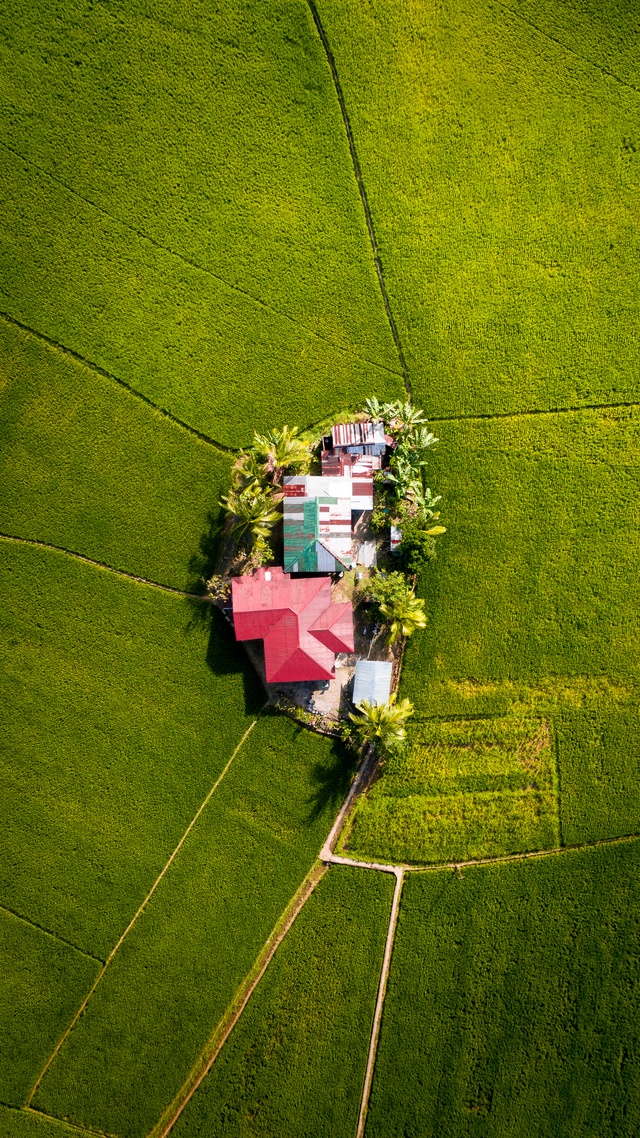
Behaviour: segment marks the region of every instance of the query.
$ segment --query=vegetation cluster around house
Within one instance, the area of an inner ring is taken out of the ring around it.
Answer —
[[[423,602],[427,623],[408,639],[397,705],[414,704],[404,752],[393,747],[345,837],[349,848],[419,865],[405,876],[365,1138],[636,1136],[640,1130],[638,963],[639,706],[638,687],[639,418],[637,404],[638,56],[633,4],[523,0],[518,5],[338,0],[235,0],[164,7],[137,0],[114,6],[14,2],[1,15],[0,431],[1,729],[0,931],[6,964],[0,978],[0,1130],[5,1138],[60,1138],[104,1131],[119,1138],[146,1138],[206,1049],[320,851],[349,787],[353,764],[336,739],[318,737],[281,717],[261,714],[263,691],[214,607],[196,594],[219,554],[216,525],[235,450],[295,422],[304,437],[362,409],[366,397],[425,408],[422,453],[399,446],[390,474],[376,485],[378,520],[402,530],[406,549],[389,566]],[[338,866],[329,870],[283,940],[221,1054],[175,1128],[185,1138],[218,1138],[221,1119],[238,1137],[354,1133],[391,894],[390,876]],[[380,289],[360,189],[365,191],[399,352]],[[453,870],[427,864],[507,853],[515,860]],[[355,174],[342,112],[347,114],[361,176]],[[368,584],[372,615],[389,601]],[[318,24],[325,35],[342,93],[342,108]],[[73,1029],[67,1033],[107,960],[111,960]],[[434,532],[449,527],[432,560]]]

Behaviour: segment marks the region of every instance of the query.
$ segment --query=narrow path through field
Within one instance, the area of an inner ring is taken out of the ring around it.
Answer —
[[[550,408],[536,408],[520,410],[499,412],[474,412],[430,417],[431,423],[502,419],[514,419],[523,417],[559,415],[587,411],[598,411],[602,410],[632,408],[640,406],[640,401],[628,401],[591,403]]]
[[[59,1051],[75,1026],[122,944],[145,909],[160,883],[171,866],[194,826],[227,773],[233,761],[257,723],[257,718],[249,726],[218,777],[208,792],[143,901],[115,945],[73,1018],[40,1072],[30,1092],[25,1105],[30,1105],[45,1075]]]
[[[380,980],[373,1022],[366,1070],[357,1129],[356,1138],[363,1138],[365,1127],[379,1037],[381,1020],[386,993],[387,983],[397,924],[400,901],[405,872],[399,868],[395,872],[396,881],[386,941]]]
[[[93,559],[83,554],[49,542],[21,537],[0,532],[0,540],[12,543],[38,548],[42,548],[57,552],[129,580],[169,593],[205,603],[213,603],[208,595],[199,594],[187,591],[132,574],[101,561]]]
[[[73,1132],[83,1136],[94,1135],[98,1138],[118,1138],[118,1136],[109,1134],[103,1131],[98,1130],[88,1125],[81,1127],[65,1119],[52,1115],[28,1105],[19,1108],[20,1112],[45,1120],[55,1123],[58,1127],[62,1124],[67,1127]]]
[[[276,951],[319,882],[327,871],[329,866],[316,862],[290,902],[263,948],[252,969],[240,987],[227,1011],[218,1025],[198,1060],[176,1096],[154,1128],[149,1133],[148,1138],[165,1138],[210,1070],[247,1005]]]
[[[363,208],[377,275],[387,317],[402,370],[403,379],[407,393],[411,395],[411,385],[404,352],[388,296],[371,212],[345,99],[334,57],[314,0],[307,0],[308,6],[325,53],[332,77],[345,129],[357,185]]]

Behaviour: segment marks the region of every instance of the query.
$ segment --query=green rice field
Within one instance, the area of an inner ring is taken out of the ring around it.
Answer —
[[[365,1106],[364,1138],[636,1138],[640,1130],[640,1008],[638,1000],[640,424],[637,371],[640,142],[638,10],[623,0],[437,0],[229,0],[225,3],[17,1],[0,14],[0,642],[0,801],[0,1138],[321,1138],[355,1136]],[[265,691],[224,619],[201,595],[219,550],[220,496],[227,491],[234,450],[273,426],[326,424],[372,395],[387,401],[410,394],[440,440],[424,471],[448,529],[417,585],[429,619],[405,650],[400,693],[416,705],[405,753],[382,764],[342,830],[336,852],[347,861],[320,871],[319,854],[349,787],[353,768],[339,743],[265,709]],[[399,909],[385,995],[374,1018],[388,933],[393,938],[393,865]],[[374,1022],[381,1030],[368,1066]]]

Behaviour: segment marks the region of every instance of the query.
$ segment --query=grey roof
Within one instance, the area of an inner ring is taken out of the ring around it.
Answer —
[[[352,702],[357,706],[361,701],[365,700],[374,705],[386,704],[389,699],[392,675],[392,662],[374,661],[360,659],[356,664]]]

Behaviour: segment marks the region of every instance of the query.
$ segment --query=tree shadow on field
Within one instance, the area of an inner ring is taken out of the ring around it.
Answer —
[[[308,821],[312,822],[330,809],[334,811],[341,806],[349,790],[358,760],[358,756],[350,753],[339,739],[333,739],[331,749],[325,760],[315,764],[311,771],[311,780],[314,785],[313,793],[308,800],[310,807]],[[301,727],[302,732],[307,729]]]
[[[218,608],[207,599],[195,596],[185,600],[191,615],[188,623],[185,628],[185,636],[199,630],[208,635],[205,657],[207,666],[215,676],[240,675],[242,680],[246,715],[257,715],[265,704],[265,693],[261,681],[242,646],[237,642],[232,628]],[[224,707],[212,706],[212,716],[224,714]]]
[[[203,594],[206,590],[206,582],[213,574],[217,568],[222,554],[224,537],[225,510],[221,507],[209,511],[207,515],[207,525],[199,540],[198,549],[191,557],[188,566],[188,582],[186,586],[187,591],[197,594]]]

